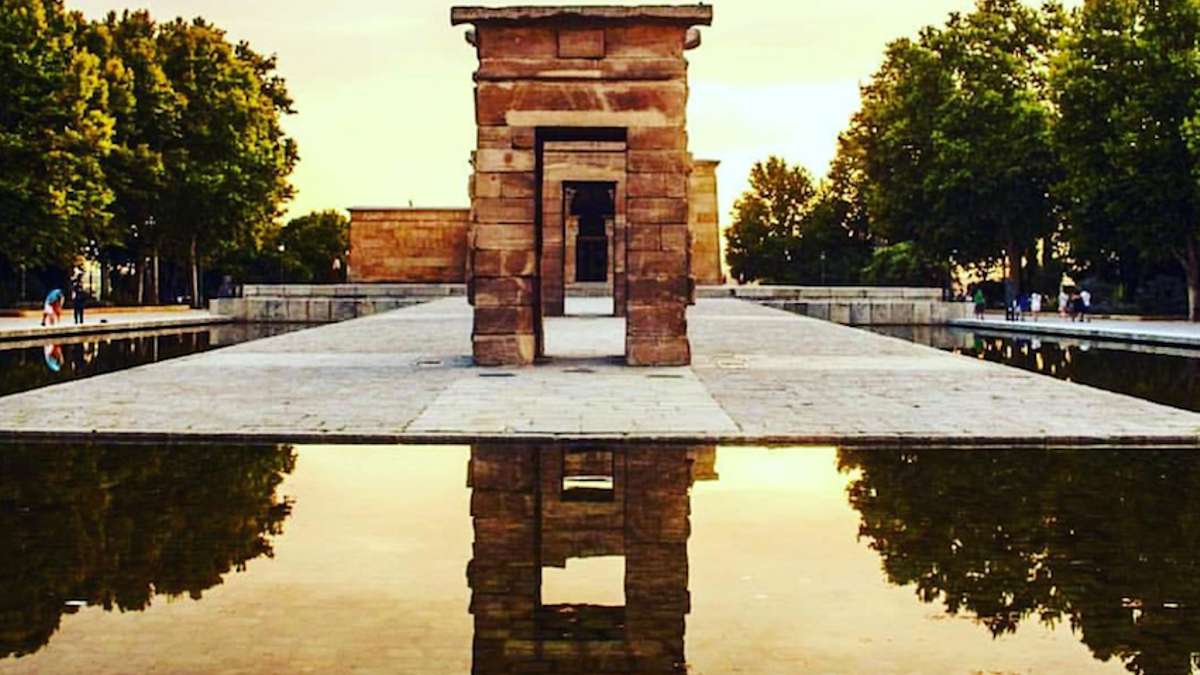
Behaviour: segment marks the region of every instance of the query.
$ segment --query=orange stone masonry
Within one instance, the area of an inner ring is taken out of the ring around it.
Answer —
[[[610,271],[618,315],[626,315],[626,360],[630,365],[677,366],[691,363],[685,311],[695,292],[690,263],[689,204],[691,161],[686,130],[687,68],[684,51],[700,44],[695,26],[712,24],[711,6],[672,7],[456,7],[451,12],[452,25],[474,24],[467,40],[477,48],[476,101],[478,148],[474,157],[467,279],[476,311],[473,337],[475,361],[482,365],[528,365],[543,353],[542,318],[556,311],[567,274],[567,216],[558,182],[591,180],[584,169],[601,170],[618,204],[611,223]],[[538,263],[533,273],[514,274],[486,258],[497,253],[533,254]],[[594,161],[597,147],[554,147],[554,152],[567,152],[566,160],[546,151],[548,143],[599,143],[624,158]]]
[[[350,283],[392,282],[397,283],[461,283],[466,279],[467,237],[470,219],[469,209],[382,209],[352,208],[351,213],[351,248],[348,275]]]

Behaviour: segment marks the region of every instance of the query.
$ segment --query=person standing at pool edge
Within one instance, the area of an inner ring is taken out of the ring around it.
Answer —
[[[981,320],[985,319],[985,313],[986,301],[985,296],[981,288],[976,288],[973,296],[974,308],[974,315],[976,319]]]
[[[1080,308],[1081,320],[1087,322],[1091,321],[1090,315],[1091,309],[1092,294],[1085,288],[1080,291]]]
[[[82,277],[76,277],[72,283],[71,291],[74,315],[74,324],[81,325],[84,323],[84,312],[87,300],[87,293],[83,286]]]

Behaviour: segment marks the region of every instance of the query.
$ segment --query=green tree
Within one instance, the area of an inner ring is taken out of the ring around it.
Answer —
[[[1034,11],[1017,0],[979,0],[971,14],[952,14],[944,28],[927,27],[916,41],[901,39],[889,45],[882,68],[862,91],[863,104],[840,143],[841,154],[856,155],[862,176],[861,190],[873,233],[885,244],[911,243],[923,258],[942,263],[947,282],[953,265],[986,266],[1006,260],[1011,279],[1019,285],[1024,256],[1057,227],[1050,190],[1059,172],[1050,137],[1052,115],[1045,96],[1045,78],[1061,17],[1054,7]]]
[[[816,197],[816,187],[812,174],[800,166],[791,167],[781,158],[771,156],[764,162],[758,162],[751,168],[750,189],[734,204],[734,223],[726,233],[728,262],[734,277],[741,283],[758,280],[782,284],[788,278],[804,218],[811,210]]]
[[[179,119],[179,136],[163,153],[168,180],[165,198],[168,211],[163,223],[177,249],[189,261],[192,303],[200,304],[201,295],[199,266],[225,246],[257,248],[267,228],[280,215],[282,204],[294,194],[288,178],[298,158],[295,142],[284,134],[280,124],[281,116],[292,112],[292,103],[282,79],[275,75],[275,60],[255,53],[247,44],[230,45],[223,32],[198,18],[190,23],[179,20],[160,26],[158,44],[164,71],[174,90],[185,100]]]
[[[176,93],[163,69],[158,47],[157,26],[147,11],[126,12],[119,16],[110,12],[104,20],[87,25],[84,38],[89,50],[103,60],[110,93],[110,108],[116,122],[113,149],[106,159],[105,174],[115,197],[111,208],[114,226],[136,267],[139,302],[146,285],[144,280],[147,258],[154,260],[150,301],[157,304],[161,285],[158,272],[160,252],[166,243],[164,229],[160,224],[168,218],[162,207],[169,182],[163,155],[166,149],[178,144],[180,135],[179,122],[184,99]]]
[[[1183,267],[1189,288],[1188,315],[1193,322],[1200,318],[1200,110],[1200,3],[1190,0],[1091,0],[1073,16],[1061,56],[1055,61],[1052,78],[1054,99],[1062,115],[1055,135],[1066,173],[1059,187],[1070,214],[1070,235],[1076,248],[1097,257],[1137,254],[1152,260],[1172,259]]]
[[[853,229],[854,205],[841,190],[842,183],[831,181],[815,184],[812,175],[802,167],[789,165],[781,158],[771,157],[765,162],[756,163],[751,172],[749,189],[735,204],[735,223],[726,233],[727,257],[733,274],[740,282],[759,281],[770,283],[816,284],[821,283],[845,284],[858,282],[858,273],[869,254],[869,243],[861,232]]]
[[[75,39],[81,16],[66,12],[60,0],[0,0],[0,254],[11,266],[22,270],[45,265],[71,269],[79,252],[110,238],[108,209],[113,195],[105,180],[102,163],[111,146],[114,122],[108,111],[108,90],[100,59],[79,46]]]
[[[312,213],[289,221],[279,232],[277,239],[278,247],[282,247],[283,267],[286,280],[292,283],[331,283],[344,281],[349,245],[350,219],[334,209]]]

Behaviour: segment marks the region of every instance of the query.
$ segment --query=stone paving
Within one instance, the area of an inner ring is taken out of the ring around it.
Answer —
[[[955,327],[984,329],[995,331],[1052,335],[1099,340],[1114,340],[1153,344],[1200,348],[1200,324],[1177,321],[1099,319],[1083,322],[1075,322],[1052,315],[1041,315],[1036,321],[1028,319],[1018,322],[1005,321],[1001,318],[990,316],[982,320],[970,319],[956,319],[949,322]]]
[[[128,331],[222,324],[231,322],[231,318],[213,315],[206,311],[198,310],[113,312],[85,312],[85,324],[73,325],[71,307],[66,307],[60,321],[56,326],[40,326],[40,316],[0,317],[0,341],[33,339],[50,337],[88,335]]]
[[[552,320],[546,327],[550,363],[533,368],[475,368],[470,361],[471,308],[457,298],[304,331],[0,399],[0,435],[29,434],[68,437],[160,438],[204,436],[288,441],[403,442],[560,439],[693,441],[735,443],[799,443],[1026,446],[1200,445],[1200,415],[1041,376],[736,300],[702,300],[688,314],[695,361],[690,368],[630,368],[622,365],[623,321],[592,316]]]

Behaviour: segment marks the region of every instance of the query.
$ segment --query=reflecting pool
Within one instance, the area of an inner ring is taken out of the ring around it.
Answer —
[[[1191,675],[1200,671],[1200,454],[1193,451],[1012,451],[481,444],[472,447],[66,446],[0,445],[0,673],[246,672],[595,673],[1121,673]]]
[[[1105,341],[1023,335],[955,328],[921,326],[917,327],[877,327],[870,329],[875,332],[1069,381],[1129,395],[1178,408],[1200,411],[1200,350]]]
[[[268,337],[310,327],[305,324],[236,324],[193,329],[181,329],[5,342],[0,342],[0,397],[67,381],[89,377]]]

